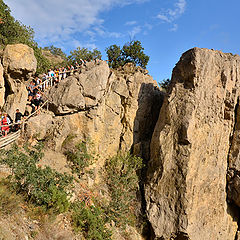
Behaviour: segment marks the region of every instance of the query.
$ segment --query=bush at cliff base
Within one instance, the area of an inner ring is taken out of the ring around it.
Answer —
[[[47,166],[45,167],[38,166],[38,161],[43,157],[42,150],[42,145],[39,144],[34,147],[30,149],[27,146],[23,149],[20,150],[15,144],[10,150],[0,150],[0,163],[7,165],[11,169],[11,173],[8,178],[10,182],[12,187],[16,190],[17,193],[24,195],[26,200],[39,206],[43,206],[47,210],[51,209],[53,212],[58,213],[65,212],[70,206],[69,198],[68,193],[72,188],[72,184],[73,180],[72,176],[65,173],[63,174],[56,171]]]
[[[112,158],[106,161],[105,168],[105,180],[108,186],[109,191],[111,198],[110,202],[106,209],[106,213],[110,219],[114,221],[118,227],[123,227],[127,224],[134,224],[134,208],[136,205],[136,193],[138,190],[139,182],[139,178],[136,171],[140,170],[143,166],[141,158],[132,155],[128,153],[124,154],[119,154]]]

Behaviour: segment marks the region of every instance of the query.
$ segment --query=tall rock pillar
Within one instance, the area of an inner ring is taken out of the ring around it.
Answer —
[[[237,230],[237,221],[232,210],[227,205],[226,176],[228,165],[228,156],[230,148],[230,140],[232,136],[235,122],[235,110],[238,101],[240,82],[240,57],[216,51],[205,49],[194,48],[184,53],[173,71],[171,88],[169,97],[165,99],[151,142],[151,157],[148,172],[148,181],[146,185],[146,199],[148,216],[156,236],[164,240],[173,239],[178,240],[182,239],[201,240],[234,240]]]

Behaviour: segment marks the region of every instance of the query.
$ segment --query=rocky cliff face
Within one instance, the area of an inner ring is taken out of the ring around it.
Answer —
[[[43,139],[51,136],[52,145],[56,151],[61,150],[62,142],[70,135],[76,135],[81,139],[89,139],[93,142],[102,158],[116,154],[118,150],[130,150],[133,146],[137,146],[138,151],[141,151],[141,146],[149,145],[154,126],[157,120],[160,106],[163,98],[163,94],[159,90],[156,83],[145,71],[130,64],[125,66],[121,71],[114,71],[109,69],[108,65],[105,61],[101,61],[98,65],[90,61],[80,72],[63,80],[57,85],[51,89],[47,95],[49,102],[49,109],[52,113],[47,113],[44,118],[40,115],[33,118],[29,121],[27,131],[28,137],[37,136]],[[42,123],[37,126],[38,121]]]
[[[240,140],[240,109],[239,104],[240,88],[240,57],[212,50],[195,48],[184,53],[174,69],[169,90],[163,102],[164,95],[159,90],[155,81],[148,75],[147,71],[129,64],[116,71],[109,68],[106,62],[101,61],[97,64],[93,62],[88,63],[81,71],[63,80],[57,85],[50,89],[46,95],[49,100],[48,110],[30,119],[27,125],[26,134],[29,140],[34,138],[47,141],[52,153],[61,152],[63,143],[69,136],[76,135],[78,139],[90,139],[94,144],[101,158],[97,164],[102,165],[105,158],[114,155],[120,150],[130,150],[142,156],[147,162],[146,180],[144,187],[147,217],[151,224],[154,236],[149,235],[149,239],[174,240],[209,240],[234,240],[239,239],[238,227],[240,200],[240,162],[239,158]],[[6,50],[3,62],[5,87],[1,87],[1,76],[0,80],[0,96],[4,96],[2,102],[6,101],[4,109],[14,109],[16,99],[20,99],[20,93],[25,94],[25,89],[20,89],[27,76],[34,73],[35,66],[28,65],[28,70],[22,65],[18,65],[15,71],[11,62],[15,62],[13,54],[9,62],[11,54]],[[9,97],[16,93],[16,97]]]
[[[156,236],[161,239],[190,239],[194,240],[211,239],[231,239],[235,239],[237,228],[237,218],[238,210],[233,210],[233,206],[227,203],[227,183],[228,185],[229,201],[239,205],[239,128],[239,112],[238,107],[240,76],[240,57],[211,50],[194,48],[183,54],[173,71],[171,87],[169,97],[165,99],[151,142],[151,157],[148,170],[148,180],[145,193],[147,204],[147,212]],[[229,185],[226,181],[226,174],[229,169],[228,177]]]
[[[24,112],[26,107],[27,99],[26,81],[36,72],[37,65],[37,61],[34,55],[34,51],[26,45],[22,44],[15,44],[11,45],[7,45],[3,53],[2,63],[3,67],[3,71],[0,70],[0,107],[3,107],[6,112],[13,118],[17,107],[22,112]],[[1,70],[1,64],[0,67]]]

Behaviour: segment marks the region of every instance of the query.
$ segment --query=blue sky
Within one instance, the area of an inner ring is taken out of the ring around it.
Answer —
[[[29,25],[35,30],[35,38],[41,47],[52,45],[60,47],[67,53],[77,47],[99,48],[103,55],[103,59],[106,59],[105,49],[113,44],[122,45],[131,40],[140,40],[146,54],[150,56],[150,60],[147,68],[155,80],[159,82],[166,78],[170,78],[172,70],[179,59],[182,53],[193,47],[199,47],[220,50],[224,52],[231,52],[235,54],[239,54],[240,38],[239,24],[240,16],[240,0],[234,0],[148,0],[40,0],[5,0],[5,3],[11,8],[13,16],[24,24]]]

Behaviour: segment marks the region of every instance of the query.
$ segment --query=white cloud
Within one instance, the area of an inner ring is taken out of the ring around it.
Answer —
[[[134,27],[131,31],[128,32],[130,36],[131,40],[132,39],[134,38],[136,34],[140,33],[142,29],[140,26],[138,26]]]
[[[184,13],[185,11],[186,5],[186,1],[184,0],[179,0],[176,4],[176,5],[178,8],[178,9],[180,15]]]
[[[92,40],[96,34],[103,36],[106,32],[101,27],[104,22],[105,21],[98,16],[101,12],[109,10],[114,7],[118,6],[122,7],[128,4],[141,3],[149,0],[67,0],[69,1],[61,0],[5,0],[6,4],[10,7],[15,18],[21,21],[25,24],[33,27],[36,33],[37,40],[43,45],[50,42],[55,42],[59,43],[65,41],[70,41],[73,36],[71,35],[87,32],[91,36]],[[120,33],[115,33],[107,32],[108,35],[114,37],[119,37]]]
[[[178,27],[178,25],[177,24],[173,24],[173,27],[168,30],[173,32],[177,31]]]
[[[145,23],[143,26],[143,33],[144,35],[148,35],[149,31],[153,29],[154,25],[153,27],[153,24]]]
[[[148,30],[152,30],[153,29],[153,25],[148,23],[147,23],[143,26]]]
[[[165,10],[158,14],[157,17],[159,19],[165,22],[172,22],[182,15],[185,11],[186,7],[186,0],[179,0],[174,4],[174,8]]]
[[[167,15],[159,14],[157,16],[158,19],[168,22],[170,22],[170,19]]]
[[[124,24],[128,26],[136,25],[137,23],[137,21],[129,21]]]
[[[93,43],[88,43],[83,46],[91,50],[95,49],[98,47]]]
[[[93,30],[88,30],[84,32],[84,36],[85,35],[90,37],[89,41],[92,42],[96,41],[97,36],[100,36],[104,38],[110,37],[113,38],[119,38],[125,36],[121,33],[117,32],[111,32],[106,30],[103,26],[99,25],[100,26],[96,26],[91,29]]]

